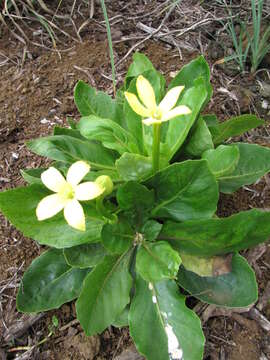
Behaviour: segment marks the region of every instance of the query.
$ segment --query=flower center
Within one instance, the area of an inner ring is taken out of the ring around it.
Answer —
[[[63,185],[58,194],[64,199],[67,200],[73,199],[75,194],[75,192],[71,184],[67,183],[64,185]]]
[[[157,120],[161,120],[162,118],[162,112],[158,107],[154,110],[156,111],[153,111],[152,116],[153,118]]]

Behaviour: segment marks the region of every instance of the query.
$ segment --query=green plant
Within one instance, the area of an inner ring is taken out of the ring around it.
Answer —
[[[251,0],[252,18],[252,26],[250,31],[244,21],[240,21],[240,33],[241,34],[237,35],[231,10],[225,1],[224,2],[227,8],[230,18],[228,22],[228,32],[232,39],[235,50],[234,54],[225,58],[225,61],[235,60],[238,64],[241,71],[244,72],[248,56],[250,53],[251,67],[251,72],[254,73],[267,53],[269,52],[270,48],[269,39],[270,41],[270,26],[267,26],[262,35],[262,28],[261,24],[264,0]],[[247,40],[244,43],[243,39],[247,36]],[[230,3],[231,6],[231,0]]]
[[[62,304],[77,298],[76,305],[78,319],[87,335],[100,333],[111,324],[119,327],[129,325],[131,335],[139,351],[149,360],[197,360],[203,357],[204,338],[199,318],[186,305],[182,288],[196,298],[204,302],[232,308],[248,306],[257,300],[257,286],[254,273],[246,261],[238,252],[266,241],[270,234],[270,212],[254,209],[223,218],[216,215],[219,192],[230,194],[244,185],[253,183],[270,171],[270,149],[258,145],[242,143],[222,144],[225,140],[261,125],[263,121],[252,115],[241,115],[220,123],[216,117],[202,112],[212,95],[209,66],[202,56],[183,67],[170,84],[166,95],[164,78],[143,54],[136,53],[126,75],[124,83],[114,99],[79,80],[75,90],[75,102],[82,116],[79,122],[70,121],[71,128],[55,127],[53,135],[29,141],[27,146],[35,153],[53,159],[52,168],[23,170],[22,175],[29,185],[0,193],[0,208],[4,215],[25,235],[51,248],[34,261],[24,275],[17,299],[18,310],[25,312],[36,312],[59,308]]]

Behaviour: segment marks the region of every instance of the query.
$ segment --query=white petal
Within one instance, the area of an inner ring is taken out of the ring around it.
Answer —
[[[51,167],[45,171],[41,174],[41,179],[43,183],[46,187],[52,191],[57,192],[59,192],[61,189],[66,183],[66,181],[60,172],[60,171],[53,167]]]
[[[61,197],[57,194],[54,194],[47,196],[40,201],[36,209],[36,215],[39,221],[44,220],[50,218],[54,216],[63,209],[66,203],[66,201]]]
[[[75,189],[75,198],[78,200],[91,200],[98,197],[99,196],[106,190],[95,182],[84,182],[86,183],[79,184]]]
[[[148,80],[141,75],[139,75],[136,82],[136,86],[139,98],[146,107],[146,108],[152,112],[155,112],[157,107],[156,103],[155,94],[153,88]]]
[[[171,119],[180,115],[186,115],[191,113],[191,111],[188,107],[184,105],[181,105],[164,114],[163,118],[162,116],[162,121],[167,121]]]
[[[64,216],[68,224],[72,227],[78,230],[85,231],[85,218],[83,209],[79,202],[75,199],[68,201],[64,209]]]
[[[181,92],[183,91],[184,87],[185,86],[176,86],[167,92],[167,93],[161,102],[160,101],[159,108],[160,110],[165,113],[171,110],[176,104]]]
[[[74,186],[80,183],[80,182],[90,170],[90,165],[88,164],[84,161],[78,161],[74,163],[73,163],[68,170],[67,175],[67,182]]]
[[[143,119],[142,121],[145,125],[149,126],[153,124],[157,124],[157,123],[159,124],[163,121],[152,118],[146,118],[148,119]]]

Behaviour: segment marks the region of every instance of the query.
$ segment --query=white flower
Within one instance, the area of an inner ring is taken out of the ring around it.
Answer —
[[[177,86],[168,91],[168,92],[160,103],[161,104],[157,105],[154,90],[148,80],[141,75],[137,77],[136,86],[139,100],[135,94],[129,92],[125,92],[125,96],[132,110],[141,116],[147,118],[142,120],[145,125],[159,124],[180,115],[185,115],[191,113],[191,110],[187,106],[183,105],[175,106],[180,95],[184,88],[184,86]]]
[[[85,232],[85,217],[83,209],[79,201],[91,200],[101,195],[105,189],[100,185],[94,182],[87,182],[79,184],[90,169],[90,167],[85,161],[78,161],[73,163],[68,170],[66,180],[56,168],[51,167],[41,174],[41,180],[46,187],[56,193],[47,196],[40,201],[36,209],[36,214],[39,221],[44,220],[52,217],[62,210],[64,210],[64,216],[68,224],[72,227]]]

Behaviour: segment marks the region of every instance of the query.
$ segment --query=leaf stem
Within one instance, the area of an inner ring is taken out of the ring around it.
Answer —
[[[152,160],[153,172],[156,173],[159,169],[160,150],[160,138],[161,124],[157,123],[155,124],[153,124],[153,139],[152,156]]]

